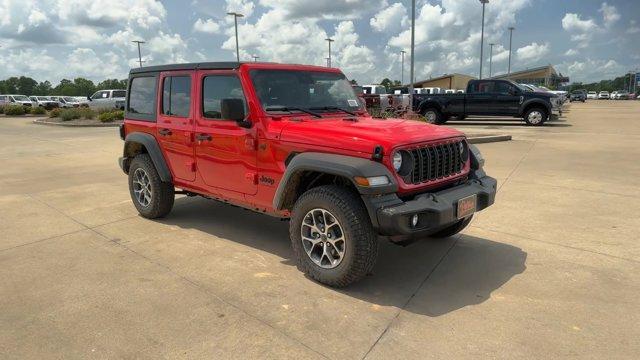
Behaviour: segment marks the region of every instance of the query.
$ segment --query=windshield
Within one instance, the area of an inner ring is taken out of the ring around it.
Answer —
[[[274,108],[281,108],[283,112],[300,109],[326,110],[345,109],[349,111],[360,110],[361,106],[351,85],[344,75],[340,73],[313,71],[279,70],[255,70],[249,72],[258,97],[263,108],[268,111],[279,111]]]
[[[532,92],[533,90],[524,85],[513,82],[510,83],[515,86],[522,91],[527,92]]]
[[[30,100],[27,96],[21,95],[17,95],[13,96],[14,100],[17,101],[30,101]]]
[[[71,97],[64,97],[64,99],[63,97],[64,101],[69,102],[77,102],[77,100],[75,98]]]
[[[51,99],[50,97],[42,96],[36,98],[39,100],[42,101],[50,101]]]

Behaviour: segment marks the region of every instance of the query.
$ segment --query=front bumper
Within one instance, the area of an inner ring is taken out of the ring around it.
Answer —
[[[497,185],[497,180],[485,175],[483,171],[478,171],[480,176],[473,176],[466,182],[457,186],[433,193],[425,193],[415,196],[412,200],[406,201],[399,200],[391,201],[387,199],[374,206],[377,218],[378,232],[382,235],[392,236],[397,235],[428,235],[459,221],[456,212],[458,200],[474,195],[477,196],[476,212],[486,208],[494,203]],[[419,220],[415,227],[411,226],[411,217],[418,213]]]

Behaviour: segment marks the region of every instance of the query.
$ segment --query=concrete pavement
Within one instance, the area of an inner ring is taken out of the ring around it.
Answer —
[[[479,145],[487,161],[487,172],[499,179],[500,190],[495,206],[478,215],[462,235],[439,241],[428,240],[404,247],[381,243],[380,258],[372,276],[347,289],[335,290],[312,282],[296,269],[289,246],[286,222],[198,198],[179,198],[169,218],[155,222],[138,217],[129,197],[125,179],[116,163],[122,144],[113,128],[80,129],[37,126],[30,119],[0,118],[0,269],[0,358],[15,359],[66,358],[400,358],[409,359],[489,357],[512,358],[637,358],[640,353],[640,248],[638,244],[640,171],[640,101],[594,101],[572,105],[563,120],[540,128],[525,127],[521,122],[454,122],[449,125],[474,133],[509,132],[514,141]]]

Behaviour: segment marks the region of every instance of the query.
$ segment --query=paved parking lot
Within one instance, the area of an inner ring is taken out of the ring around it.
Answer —
[[[463,122],[450,124],[468,132],[511,133],[514,141],[479,145],[487,161],[488,173],[498,178],[500,187],[495,206],[480,214],[463,234],[441,241],[426,240],[405,248],[383,243],[374,275],[347,289],[335,290],[312,282],[296,269],[289,246],[286,222],[198,198],[179,198],[169,218],[155,222],[138,217],[129,199],[125,177],[116,164],[122,145],[115,128],[76,129],[33,125],[30,119],[0,118],[0,359],[82,358],[276,358],[405,359],[481,357],[516,358],[638,358],[640,354],[640,148],[640,101],[592,101],[572,105],[562,120],[540,128],[530,128],[517,121]]]

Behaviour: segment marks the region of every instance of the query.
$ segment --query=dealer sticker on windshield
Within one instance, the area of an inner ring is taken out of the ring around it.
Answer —
[[[350,99],[349,98],[348,103],[351,107],[358,107],[358,103],[357,100]]]

